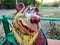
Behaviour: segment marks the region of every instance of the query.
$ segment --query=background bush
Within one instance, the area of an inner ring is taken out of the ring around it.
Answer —
[[[5,8],[8,9],[14,9],[16,4],[16,1],[14,0],[4,0],[4,2],[3,3]]]
[[[18,4],[19,3],[21,2],[25,4],[25,6],[32,5],[33,5],[33,0],[18,0]]]

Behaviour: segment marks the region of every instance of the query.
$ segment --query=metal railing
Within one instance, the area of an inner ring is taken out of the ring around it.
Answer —
[[[7,19],[7,21],[11,28],[12,26],[12,22],[9,21],[9,19],[14,19],[14,16],[6,16],[2,15],[4,16],[0,17],[0,22],[2,22],[4,18],[5,24],[6,22]],[[44,18],[40,17],[40,20],[46,21],[44,20],[49,21],[60,21],[60,18]],[[5,26],[3,27],[6,27],[7,26],[3,23]],[[6,30],[5,28],[3,29]],[[6,19],[5,21],[5,17]]]

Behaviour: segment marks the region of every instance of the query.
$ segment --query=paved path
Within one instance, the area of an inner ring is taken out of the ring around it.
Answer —
[[[58,40],[48,39],[48,45],[60,45],[60,40]]]
[[[4,10],[0,9],[0,17],[3,15],[12,15],[17,11],[14,9],[10,10],[2,9]]]

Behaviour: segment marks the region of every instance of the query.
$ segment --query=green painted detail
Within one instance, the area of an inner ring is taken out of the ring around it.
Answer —
[[[8,32],[7,39],[7,40],[15,45],[17,45],[16,41],[15,40],[14,36],[12,32],[10,32],[9,34]]]
[[[49,20],[56,21],[60,21],[60,18],[44,18],[40,17],[40,20],[46,20],[51,21]],[[6,16],[7,19],[14,19],[14,16]]]
[[[2,24],[3,22],[3,27],[5,32],[6,38],[7,36],[7,35],[10,31],[9,24],[6,17],[4,16],[3,15]]]
[[[2,17],[0,17],[0,21],[2,21]]]
[[[59,36],[55,39],[60,40],[60,36]]]
[[[45,41],[44,45],[48,45],[47,40],[46,33],[41,27],[40,30],[42,33],[45,39]]]
[[[8,21],[9,25],[11,28],[13,27],[12,22],[11,23],[9,19]]]
[[[6,43],[6,38],[2,41],[1,41],[0,45],[4,45],[5,41]]]
[[[53,21],[60,21],[60,18],[40,18],[40,20],[44,20]]]

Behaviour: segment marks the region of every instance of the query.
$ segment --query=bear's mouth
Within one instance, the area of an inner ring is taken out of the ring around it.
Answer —
[[[29,32],[33,33],[35,32],[30,30],[32,29],[30,29],[26,26],[23,27]]]
[[[27,26],[23,24],[21,20],[18,20],[18,24],[26,34],[31,35],[35,34],[33,33],[37,31],[37,29],[32,27],[33,26]]]

